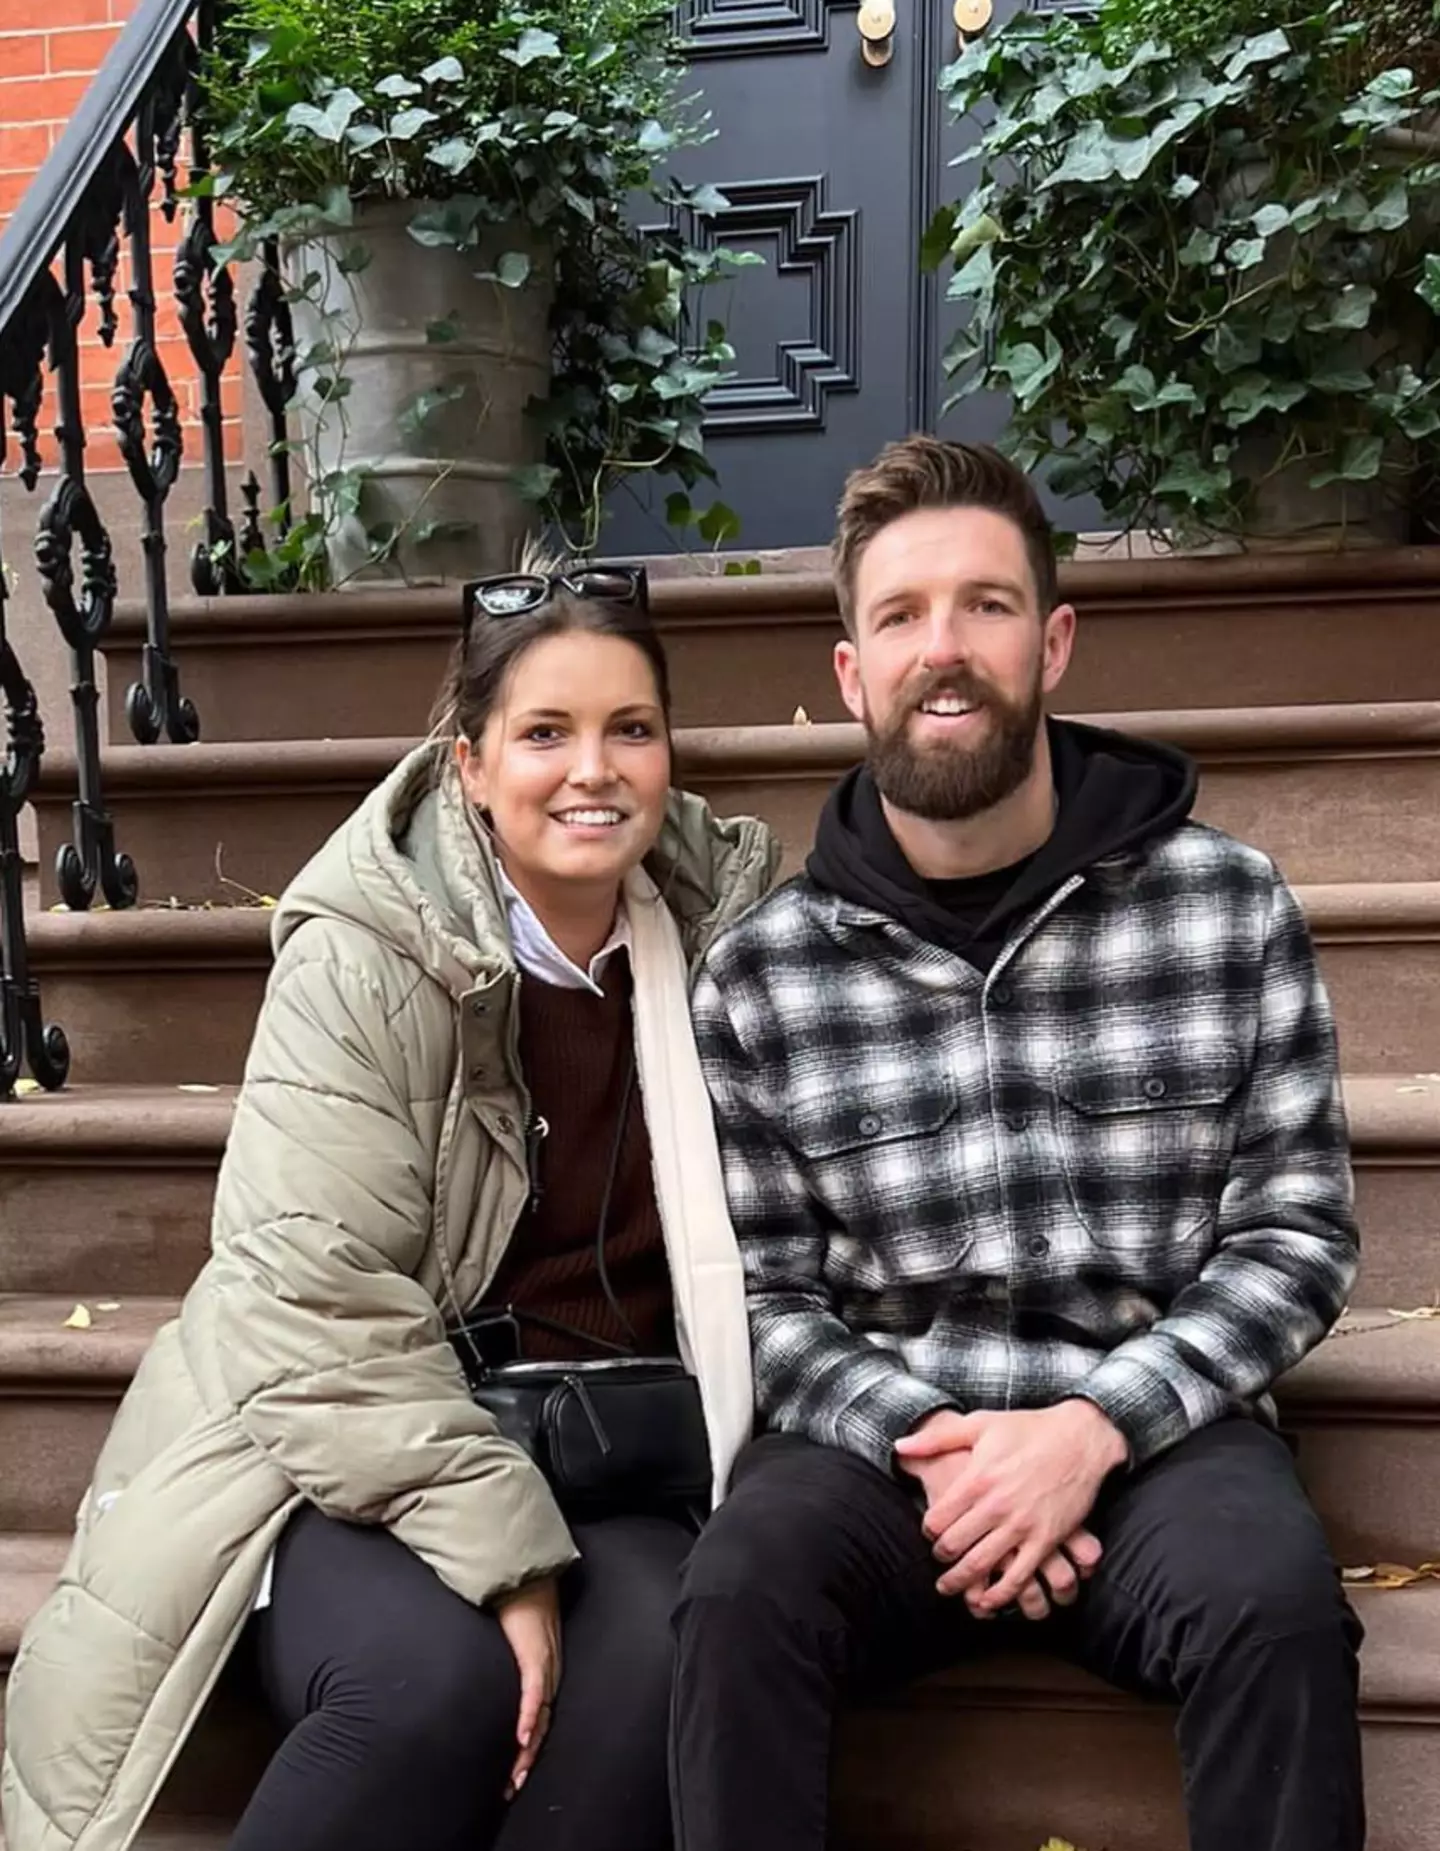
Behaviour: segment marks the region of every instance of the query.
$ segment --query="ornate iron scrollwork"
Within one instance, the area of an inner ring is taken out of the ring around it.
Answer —
[[[272,423],[270,454],[273,493],[282,531],[289,528],[291,512],[291,480],[286,413],[296,391],[295,346],[292,315],[281,276],[278,244],[270,240],[262,251],[262,269],[248,306],[246,318],[246,342],[253,375]]]

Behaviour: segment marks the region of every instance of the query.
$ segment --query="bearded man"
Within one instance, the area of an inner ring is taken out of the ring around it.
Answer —
[[[842,1700],[916,1677],[1026,1629],[1115,1685],[1176,1704],[1192,1851],[1359,1851],[1365,1834],[1356,1692],[1360,1630],[1274,1417],[1269,1390],[1332,1326],[1358,1269],[1352,1183],[1330,1011],[1297,902],[1267,856],[1189,818],[1197,776],[1178,751],[1043,715],[1069,661],[1077,618],[1058,593],[1052,532],[1031,482],[993,451],[917,437],[891,447],[846,485],[833,556],[846,637],[835,649],[841,694],[868,737],[867,761],[831,794],[807,868],[717,941],[699,978],[694,1010],[747,1277],[761,1430],[684,1573],[672,1758],[678,1851],[822,1851],[833,1718]]]

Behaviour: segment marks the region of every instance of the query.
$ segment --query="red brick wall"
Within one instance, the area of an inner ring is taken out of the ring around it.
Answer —
[[[119,34],[136,0],[0,0],[0,229],[14,211]],[[123,293],[130,275],[127,255],[117,276],[117,308],[120,326],[114,347],[107,352],[98,341],[96,309],[92,298],[80,330],[88,470],[123,469],[112,434],[109,397],[114,374],[132,330],[129,304]],[[185,226],[184,204],[174,226],[168,226],[157,211],[152,218],[153,264],[158,304],[160,354],[185,419],[185,460],[188,465],[200,462],[199,376],[179,328],[170,285],[175,245]],[[241,452],[239,351],[223,381],[227,457],[237,460]],[[53,461],[54,447],[48,436],[55,410],[53,394],[48,394],[41,426],[47,437],[46,461]]]

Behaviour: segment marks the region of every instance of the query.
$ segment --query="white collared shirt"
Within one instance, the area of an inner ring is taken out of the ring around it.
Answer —
[[[524,973],[561,989],[586,990],[597,996],[604,994],[600,980],[605,964],[617,950],[631,950],[630,924],[623,900],[618,904],[614,925],[606,941],[590,961],[588,971],[582,969],[558,947],[532,907],[501,867],[499,873],[515,958]]]

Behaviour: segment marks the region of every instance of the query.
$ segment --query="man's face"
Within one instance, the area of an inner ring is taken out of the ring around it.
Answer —
[[[849,712],[867,728],[869,764],[882,794],[899,810],[934,821],[959,821],[990,809],[1018,788],[1032,769],[1045,696],[1059,681],[1070,658],[1075,616],[1069,605],[1042,614],[1021,531],[1010,519],[986,509],[917,510],[884,527],[859,557],[854,589],[855,639],[837,644],[835,659],[841,693]]]

